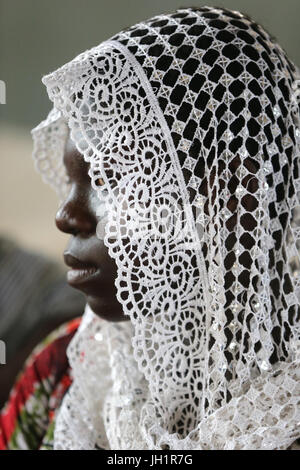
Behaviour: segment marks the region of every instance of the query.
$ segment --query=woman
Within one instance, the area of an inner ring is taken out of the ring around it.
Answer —
[[[56,407],[53,443],[56,449],[287,449],[299,436],[299,378],[298,338],[299,328],[299,160],[299,72],[282,50],[262,28],[240,13],[218,8],[184,8],[170,15],[161,15],[126,30],[78,57],[43,79],[54,107],[47,120],[34,130],[35,157],[45,179],[57,189],[64,201],[57,215],[57,227],[72,235],[65,256],[69,283],[87,294],[87,307],[79,328],[66,350],[74,381]],[[48,435],[41,448],[52,442]]]

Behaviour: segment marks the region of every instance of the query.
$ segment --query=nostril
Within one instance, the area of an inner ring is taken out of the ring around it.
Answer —
[[[91,233],[96,230],[95,222],[92,216],[87,211],[83,210],[77,206],[68,204],[63,206],[58,210],[55,218],[55,222],[58,229],[63,232],[74,235],[81,234],[85,235]]]
[[[57,228],[61,231],[65,233],[73,233],[75,227],[74,226],[74,221],[72,217],[70,217],[70,213],[69,215],[66,210],[62,206],[57,212],[55,217],[55,221]]]

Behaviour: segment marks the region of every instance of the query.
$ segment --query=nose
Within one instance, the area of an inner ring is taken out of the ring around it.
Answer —
[[[90,235],[96,232],[96,219],[89,209],[85,204],[81,204],[77,201],[72,199],[67,199],[60,207],[56,213],[55,222],[58,229],[63,232],[73,235],[81,235],[85,236]]]

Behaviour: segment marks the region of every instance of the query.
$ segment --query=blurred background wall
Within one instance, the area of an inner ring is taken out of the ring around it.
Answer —
[[[60,260],[67,237],[59,233],[54,224],[54,217],[57,206],[57,198],[51,189],[41,182],[39,175],[35,172],[31,158],[32,147],[30,129],[43,120],[51,107],[41,80],[42,76],[55,69],[81,52],[100,43],[125,27],[160,13],[172,11],[179,7],[209,5],[223,6],[247,13],[260,23],[275,37],[296,64],[300,65],[299,29],[300,23],[300,0],[219,0],[214,1],[184,0],[13,0],[0,0],[0,79],[6,83],[6,104],[0,104],[0,148],[1,162],[0,185],[0,233],[18,241],[25,247],[43,252]]]

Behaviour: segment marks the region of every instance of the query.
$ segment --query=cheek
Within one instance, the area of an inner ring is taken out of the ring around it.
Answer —
[[[97,216],[98,207],[101,203],[101,202],[95,190],[92,189],[94,188],[89,187],[87,190],[88,196],[89,208],[95,217]]]
[[[96,236],[98,240],[103,241],[105,234],[105,227],[108,221],[106,205],[103,200],[101,201],[94,190],[91,190],[89,194],[89,209],[96,221]]]

